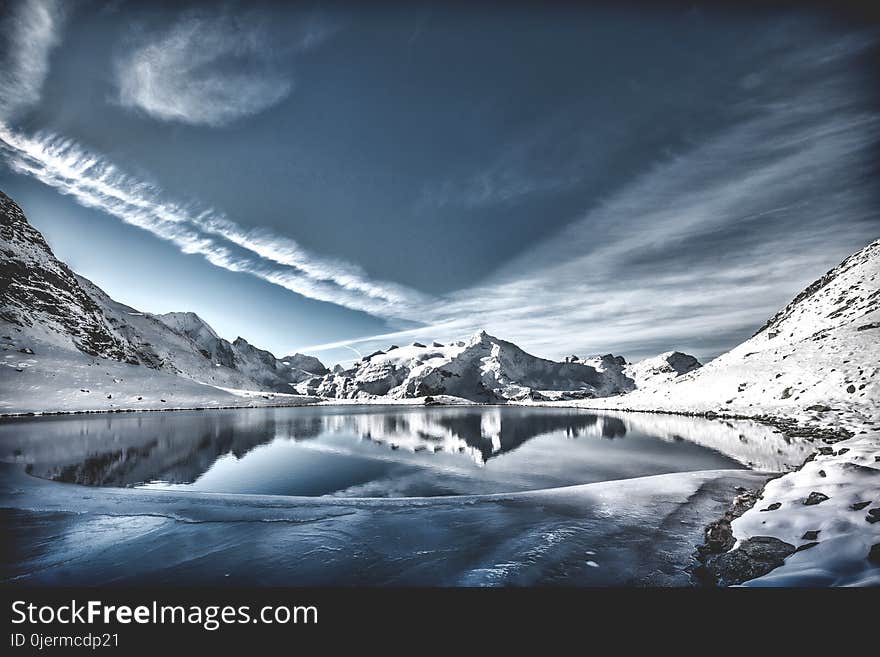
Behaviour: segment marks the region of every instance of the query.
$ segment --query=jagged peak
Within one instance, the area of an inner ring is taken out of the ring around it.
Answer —
[[[496,343],[499,339],[487,333],[484,329],[480,329],[471,336],[467,342],[467,346],[473,346],[490,342],[495,341]]]

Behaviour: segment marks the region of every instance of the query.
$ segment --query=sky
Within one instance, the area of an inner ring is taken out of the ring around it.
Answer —
[[[228,340],[240,336],[279,355],[302,350],[333,364],[393,343],[464,338],[480,329],[550,358],[614,352],[633,360],[676,348],[709,360],[745,339],[805,286],[880,234],[877,152],[880,141],[880,25],[866,16],[803,3],[740,7],[718,3],[419,3],[125,2],[26,0],[0,3],[0,189],[15,199],[61,259],[116,299],[146,312],[195,311]]]

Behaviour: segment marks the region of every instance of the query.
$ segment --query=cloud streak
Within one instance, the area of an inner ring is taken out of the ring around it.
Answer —
[[[175,121],[194,125],[223,126],[245,117],[259,113],[277,104],[291,93],[294,83],[287,74],[275,70],[271,46],[266,29],[256,20],[223,16],[190,16],[179,21],[166,31],[141,44],[117,60],[115,70],[119,101],[122,106],[140,111],[161,121]],[[308,30],[302,40],[302,47],[314,47],[316,41],[325,38],[325,31]]]
[[[544,356],[613,352],[636,358],[676,348],[710,359],[745,338],[807,284],[880,234],[880,197],[875,184],[877,144],[880,140],[880,117],[863,79],[848,62],[876,44],[876,35],[863,35],[836,41],[768,63],[765,95],[757,103],[753,92],[739,119],[682,155],[666,159],[620,189],[559,234],[514,259],[484,283],[427,304],[420,313],[428,328],[356,340],[368,350],[398,339],[454,339],[481,328]],[[810,80],[787,87],[779,81]]]
[[[60,31],[64,21],[63,11],[59,3],[52,0],[31,0],[10,3],[5,17],[0,25],[0,34],[5,45],[0,64],[0,120],[7,121],[15,119],[20,113],[40,101],[43,84],[49,71],[49,58],[53,48],[60,43]]]
[[[293,240],[264,231],[245,229],[215,210],[196,209],[163,200],[162,191],[155,186],[130,177],[100,156],[88,152],[69,140],[41,135],[30,137],[18,133],[0,124],[0,148],[12,170],[33,177],[65,194],[72,196],[82,205],[99,209],[177,246],[183,253],[201,255],[213,265],[231,271],[251,274],[306,297],[383,317],[408,317],[426,300],[419,293],[397,284],[371,280],[356,266],[311,254]]]

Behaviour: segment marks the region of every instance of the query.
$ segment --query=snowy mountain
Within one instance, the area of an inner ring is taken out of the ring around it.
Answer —
[[[2,241],[2,259],[0,263],[0,322],[17,327],[40,326],[51,332],[57,333],[62,342],[74,347],[87,354],[133,363],[139,362],[134,350],[109,326],[96,303],[82,290],[73,272],[56,258],[41,234],[29,224],[19,206],[0,191],[0,237]]]
[[[878,239],[848,258],[804,290],[748,340],[702,367],[673,378],[668,385],[644,387],[628,396],[626,403],[631,408],[711,410],[717,412],[755,413],[758,408],[764,411],[829,407],[826,413],[835,408],[870,412],[880,397],[880,243]],[[639,382],[639,373],[630,368],[626,371]]]
[[[317,375],[322,375],[328,372],[327,368],[316,358],[299,354],[278,359],[271,352],[254,347],[243,338],[239,337],[232,343],[220,338],[208,324],[195,313],[189,312],[172,312],[155,316],[155,318],[178,333],[185,335],[199,348],[199,352],[216,366],[231,368],[241,372],[264,387],[281,392],[291,392],[291,385]]]
[[[768,482],[754,507],[728,520],[729,541],[708,548],[712,575],[722,585],[750,580],[757,585],[784,585],[837,586],[877,584],[877,564],[870,556],[880,543],[879,507],[880,497],[880,240],[872,242],[810,285],[745,342],[700,368],[678,375],[663,385],[648,385],[621,397],[570,402],[579,406],[771,418],[787,444],[807,446],[809,453],[801,468]]]
[[[94,283],[74,273],[55,257],[42,235],[28,223],[20,207],[0,191],[0,236],[2,240],[0,267],[0,334],[4,355],[0,372],[0,391],[12,408],[36,409],[68,406],[96,408],[95,402],[83,398],[94,386],[106,391],[98,408],[119,407],[112,394],[124,394],[135,408],[142,405],[145,389],[166,390],[151,403],[167,405],[174,389],[186,396],[186,404],[221,403],[216,399],[227,394],[213,388],[203,391],[204,384],[235,390],[294,393],[293,384],[328,371],[317,359],[297,354],[281,360],[239,338],[233,344],[219,337],[213,329],[195,313],[148,314],[113,300]],[[105,370],[105,376],[96,380],[83,366]],[[191,384],[175,381],[159,374],[187,379]],[[131,390],[121,380],[140,382]],[[56,399],[45,397],[47,385]],[[134,366],[138,369],[119,368],[119,364]],[[17,406],[15,399],[22,398],[24,406]],[[107,387],[104,378],[115,382]],[[147,386],[149,377],[158,378]]]
[[[335,398],[358,399],[385,396],[396,399],[418,397],[450,396],[478,402],[501,402],[510,400],[580,398],[614,395],[634,389],[632,381],[623,375],[624,359],[610,355],[589,361],[557,362],[536,357],[524,351],[512,343],[494,337],[481,330],[466,341],[458,341],[446,345],[435,342],[430,346],[419,343],[404,347],[393,345],[384,351],[378,351],[365,357],[346,370],[337,370],[326,376],[309,380],[296,388],[303,393]]]

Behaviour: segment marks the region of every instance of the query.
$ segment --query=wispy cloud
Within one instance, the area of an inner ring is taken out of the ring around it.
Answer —
[[[419,314],[428,327],[355,341],[370,350],[401,338],[449,340],[483,327],[544,356],[614,352],[634,358],[678,347],[706,358],[719,354],[747,336],[802,288],[859,247],[880,235],[880,195],[875,186],[877,144],[880,140],[880,121],[862,76],[847,61],[877,43],[873,34],[815,46],[766,65],[767,95],[757,104],[752,93],[748,115],[680,156],[661,161],[558,234],[515,259],[482,284],[426,305]],[[810,80],[785,86],[786,80]]]
[[[155,186],[128,176],[102,157],[84,150],[71,141],[44,135],[29,137],[18,133],[0,124],[0,148],[12,170],[31,176],[74,198],[84,206],[97,208],[174,244],[184,253],[201,255],[215,266],[235,272],[248,273],[307,297],[384,317],[410,317],[426,299],[419,293],[394,283],[370,280],[357,266],[311,254],[293,240],[261,230],[245,229],[215,210],[194,208],[164,200],[162,191]]]
[[[36,104],[40,99],[43,85],[49,69],[49,58],[52,50],[60,41],[60,32],[64,19],[62,8],[56,0],[24,0],[7,3],[4,17],[0,18],[0,40],[5,44],[0,59],[0,121],[10,121],[17,117],[23,110]]]
[[[150,35],[140,44],[117,60],[115,68],[118,99],[123,106],[141,111],[154,118],[197,125],[222,126],[246,116],[256,114],[280,102],[293,90],[293,82],[288,73],[276,70],[273,54],[274,49],[265,24],[249,15],[238,17],[227,15],[190,15],[174,24],[169,30],[157,35]],[[326,37],[328,31],[320,24],[303,32],[300,47],[310,49]]]
[[[572,124],[563,116],[558,116],[542,125],[529,127],[528,133],[520,135],[476,171],[424,184],[421,190],[420,203],[427,207],[476,209],[519,202],[532,195],[557,193],[573,188],[588,177],[591,157],[588,146],[573,133]]]

